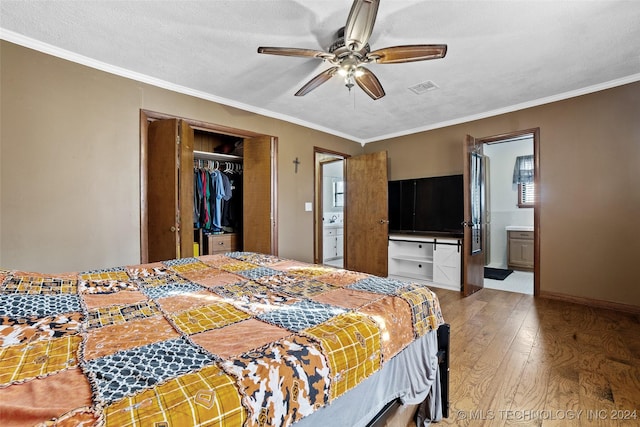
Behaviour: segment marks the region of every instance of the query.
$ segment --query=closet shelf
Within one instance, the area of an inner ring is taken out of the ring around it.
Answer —
[[[218,153],[214,153],[194,150],[193,153],[195,159],[216,160],[227,161],[231,161],[242,162],[243,158],[242,156]]]

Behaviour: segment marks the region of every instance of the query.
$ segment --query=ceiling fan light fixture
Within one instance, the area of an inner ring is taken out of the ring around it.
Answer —
[[[344,81],[345,85],[350,91],[353,86],[355,86],[355,79],[364,75],[364,71],[358,66],[354,63],[350,61],[344,61],[340,66],[337,71],[340,76],[344,77]]]
[[[349,92],[354,85],[355,85],[355,81],[353,75],[354,74],[349,74],[345,79],[345,85],[349,90]]]
[[[320,59],[329,63],[333,66],[312,78],[294,96],[303,96],[327,81],[336,74],[343,78],[346,86],[349,90],[356,84],[375,101],[386,95],[384,89],[375,75],[363,65],[374,63],[379,64],[388,64],[421,61],[442,58],[447,54],[447,44],[436,44],[402,45],[383,48],[371,51],[369,41],[375,22],[380,0],[353,0],[353,4],[345,26],[337,32],[336,39],[327,51],[323,51],[312,49],[277,47],[258,47],[258,53]]]
[[[343,73],[339,73],[344,76],[345,80],[344,78],[345,85],[349,90],[350,92],[351,88],[355,85],[355,80],[354,76],[356,76],[357,71],[355,67],[351,66],[347,67],[344,67],[339,69],[343,71]]]

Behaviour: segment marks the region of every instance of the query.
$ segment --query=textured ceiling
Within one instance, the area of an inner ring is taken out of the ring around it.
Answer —
[[[351,6],[351,0],[161,1],[1,1],[0,35],[3,39],[117,74],[324,131],[364,143],[463,122],[640,80],[640,2],[607,0],[526,1],[382,0],[370,42],[372,49],[405,44],[448,44],[448,52],[444,59],[401,64],[371,64],[368,68],[376,74],[388,95],[374,102],[356,86],[350,93],[337,76],[304,97],[292,96],[301,86],[329,66],[321,60],[256,54],[257,46],[284,46],[326,50],[338,29],[344,25]],[[438,88],[418,95],[408,88],[431,80]]]

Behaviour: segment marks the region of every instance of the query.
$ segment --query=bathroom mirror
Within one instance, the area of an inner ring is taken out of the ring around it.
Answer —
[[[484,188],[483,156],[476,152],[471,152],[470,157],[471,181],[470,185],[471,203],[471,254],[476,254],[482,252],[483,248],[482,236]]]

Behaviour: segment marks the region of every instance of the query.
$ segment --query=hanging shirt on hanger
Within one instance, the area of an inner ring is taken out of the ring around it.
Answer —
[[[216,170],[210,173],[210,178],[212,193],[211,205],[212,209],[212,220],[211,224],[214,231],[221,231],[222,229],[221,221],[222,217],[222,200],[225,195],[222,173]]]
[[[223,200],[228,201],[232,196],[232,188],[231,183],[229,178],[226,173],[221,173],[223,184],[224,189],[224,193]]]
[[[209,179],[209,175],[207,171],[201,169],[201,180],[203,188],[203,203],[201,211],[201,225],[206,228],[208,225],[211,219],[209,212],[210,212],[210,196]]]
[[[222,213],[221,222],[222,226],[228,227],[232,227],[233,225],[230,220],[229,211],[230,200],[233,195],[231,181],[228,175],[222,172],[222,177],[225,193],[223,197],[222,204]]]
[[[194,173],[194,185],[193,220],[195,228],[200,228],[200,211],[203,205],[202,198],[202,182],[200,178],[200,170],[195,168]]]

